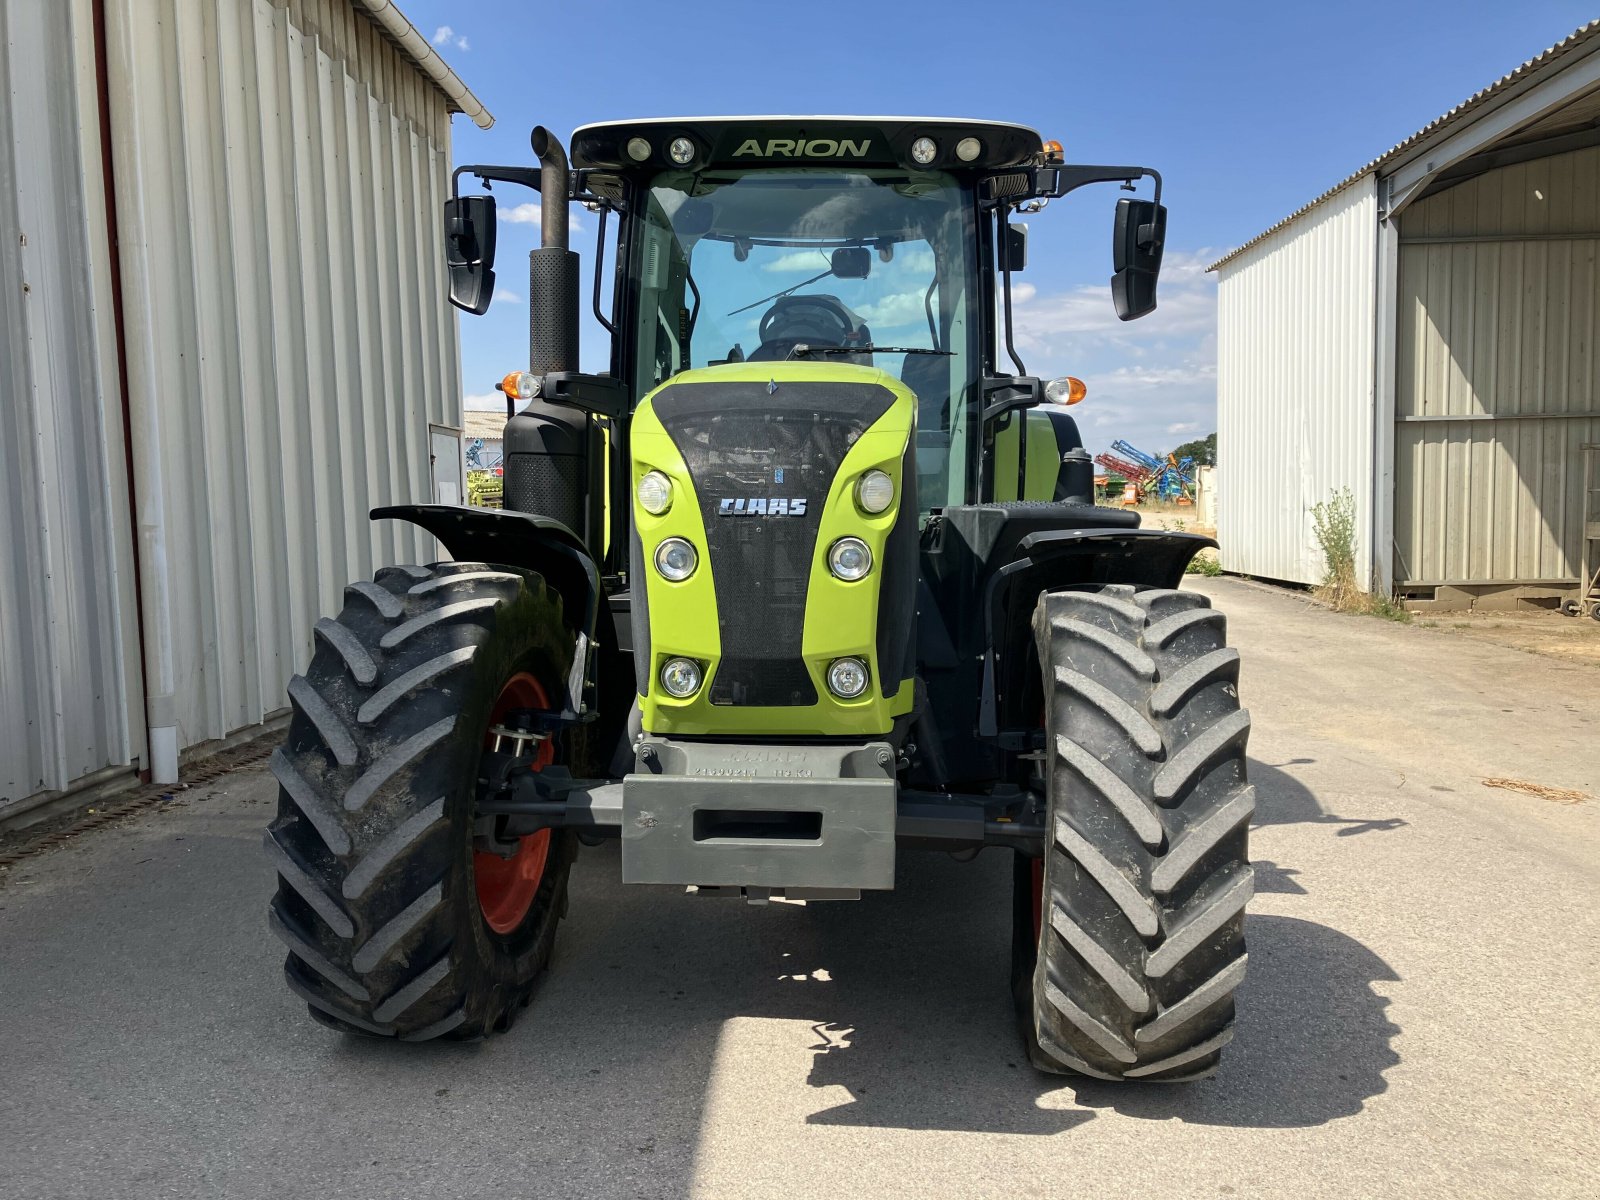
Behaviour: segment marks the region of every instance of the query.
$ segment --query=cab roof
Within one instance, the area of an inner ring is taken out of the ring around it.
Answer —
[[[948,117],[816,115],[767,115],[757,116],[656,117],[584,125],[573,134],[570,151],[572,165],[580,169],[651,170],[764,165],[894,167],[937,170],[993,170],[1035,162],[1044,150],[1040,133],[1020,124]],[[688,138],[695,152],[688,163],[669,159],[669,148],[677,138]],[[926,163],[914,161],[911,145],[924,136],[935,142],[935,156]],[[971,153],[970,138],[977,141],[977,153],[963,159],[957,146]]]

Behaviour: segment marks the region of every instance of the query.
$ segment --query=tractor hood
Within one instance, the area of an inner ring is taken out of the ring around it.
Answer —
[[[917,517],[912,395],[898,380],[874,368],[832,363],[792,362],[731,364],[683,372],[645,398],[635,414],[631,447],[635,501],[631,569],[635,657],[645,728],[654,734],[814,736],[889,732],[893,716],[910,707],[909,655],[916,568]],[[872,555],[866,577],[846,582],[830,570],[829,550],[840,538],[859,538]],[[866,663],[870,684],[858,698],[842,699],[827,687],[830,665],[846,656]],[[692,659],[703,680],[693,695],[676,699],[665,692],[659,675],[668,659]],[[857,499],[857,484],[869,471],[883,471],[894,483],[894,501],[881,513],[867,513]],[[686,578],[670,579],[657,562],[663,544],[679,538],[693,547],[695,567]],[[654,471],[670,481],[669,507],[653,514],[637,500],[640,479]]]

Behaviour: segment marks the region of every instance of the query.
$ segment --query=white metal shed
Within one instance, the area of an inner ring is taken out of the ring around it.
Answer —
[[[1360,513],[1357,565],[1364,587],[1462,602],[1560,596],[1576,586],[1582,534],[1581,445],[1600,438],[1600,24],[1593,22],[1482,91],[1209,268],[1218,272],[1219,531],[1224,568],[1273,579],[1318,583],[1322,564],[1311,530],[1311,505],[1350,488]]]
[[[343,584],[383,563],[427,553],[432,539],[366,520],[372,505],[431,496],[431,433],[461,428],[456,322],[446,303],[439,212],[449,182],[451,113],[492,118],[388,0],[0,0],[0,487],[0,822],[18,819],[64,789],[142,771],[172,781],[182,753],[257,726],[283,708],[285,680],[309,655],[313,621],[338,603]]]

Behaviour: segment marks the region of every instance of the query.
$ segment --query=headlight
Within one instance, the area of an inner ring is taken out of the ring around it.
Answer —
[[[652,150],[650,143],[642,138],[636,137],[629,140],[626,147],[630,158],[637,162],[643,162],[650,157]]]
[[[856,490],[857,503],[862,510],[871,515],[881,514],[890,507],[894,499],[894,486],[891,477],[881,470],[874,469],[865,473],[858,482]]]
[[[651,470],[642,476],[636,488],[636,495],[640,506],[653,515],[661,515],[671,508],[673,487],[670,479],[659,471]]]
[[[847,657],[836,660],[829,667],[827,679],[829,688],[835,695],[845,699],[852,699],[860,696],[867,688],[869,677],[866,664],[859,659]]]
[[[916,139],[911,146],[911,156],[918,165],[928,165],[933,161],[937,153],[937,145],[931,138],[924,136]]]
[[[693,660],[685,658],[673,658],[666,661],[661,668],[660,679],[663,689],[674,698],[683,699],[693,695],[701,686],[701,669],[699,664]]]
[[[686,165],[693,159],[695,148],[693,143],[687,137],[677,137],[669,144],[669,156],[675,164]]]
[[[655,554],[655,562],[658,572],[667,580],[677,582],[687,579],[694,571],[697,565],[697,555],[693,545],[684,539],[675,537],[664,540],[658,547]]]
[[[871,571],[872,561],[870,549],[860,538],[846,537],[835,541],[828,551],[829,568],[834,576],[844,581],[852,582],[862,580]]]

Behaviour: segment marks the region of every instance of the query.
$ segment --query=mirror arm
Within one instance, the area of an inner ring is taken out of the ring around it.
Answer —
[[[605,258],[605,236],[609,209],[602,207],[599,211],[599,216],[592,296],[593,313],[596,319],[614,339],[617,332],[614,324],[601,312],[601,302],[602,270]]]
[[[518,184],[530,188],[536,192],[540,190],[540,170],[536,168],[495,165],[463,165],[454,169],[451,178],[451,194],[453,198],[459,198],[459,179],[464,174],[471,174],[485,182],[494,181]]]
[[[1062,197],[1079,188],[1097,183],[1116,182],[1129,186],[1141,178],[1150,178],[1154,184],[1154,202],[1159,205],[1161,201],[1162,181],[1160,173],[1153,168],[1138,166],[1075,165],[1057,166],[1032,166],[997,172],[985,180],[990,194],[983,201],[988,206],[997,206],[1003,203],[1027,199],[1052,199]],[[1028,177],[1028,188],[999,197],[994,194],[995,181],[1020,174]]]
[[[1001,266],[1005,347],[1010,360],[1016,368],[1018,377],[1026,377],[1026,368],[1014,345],[1012,302],[1009,253],[1010,205],[1003,203],[998,206],[996,217],[996,254]]]

